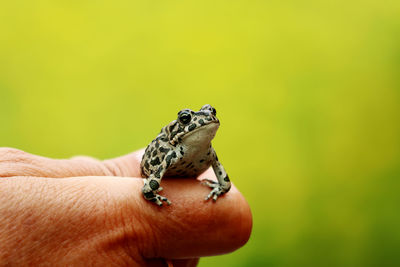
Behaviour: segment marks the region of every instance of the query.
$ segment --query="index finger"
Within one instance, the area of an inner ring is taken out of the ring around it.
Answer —
[[[143,152],[143,149],[117,158],[103,161],[93,158],[85,156],[74,157],[71,159],[53,159],[28,153],[18,149],[4,147],[0,149],[0,177],[13,177],[22,176],[37,177],[60,178],[87,176],[113,176],[136,177],[140,177],[140,163]]]
[[[160,207],[144,199],[141,193],[143,182],[136,178],[130,179],[117,177],[111,181],[107,178],[107,188],[111,194],[111,199],[115,200],[113,207],[121,207],[114,212],[122,215],[123,223],[126,227],[125,231],[127,238],[139,246],[139,254],[148,259],[155,258],[183,259],[214,255],[232,252],[245,244],[249,239],[252,227],[252,215],[248,204],[242,195],[233,184],[231,190],[219,198],[216,202],[203,200],[209,191],[209,187],[203,186],[197,179],[180,179],[170,178],[163,180],[163,188],[162,195],[173,201],[171,205]],[[205,176],[209,175],[206,171]]]

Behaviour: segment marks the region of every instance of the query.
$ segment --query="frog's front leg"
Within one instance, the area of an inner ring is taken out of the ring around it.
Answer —
[[[165,157],[165,158],[157,167],[155,172],[151,173],[149,177],[145,179],[144,185],[142,191],[144,198],[148,200],[156,203],[157,205],[162,206],[164,200],[169,206],[171,203],[167,198],[162,196],[158,194],[156,194],[162,190],[160,186],[161,180],[168,167],[175,162],[177,157],[175,151],[170,151]]]
[[[212,148],[213,158],[212,167],[217,178],[218,182],[212,180],[206,179],[203,180],[203,183],[208,186],[212,188],[212,190],[207,196],[205,199],[206,200],[210,199],[212,196],[214,201],[216,201],[218,197],[219,196],[229,191],[231,187],[230,179],[221,163],[219,161],[214,150]]]

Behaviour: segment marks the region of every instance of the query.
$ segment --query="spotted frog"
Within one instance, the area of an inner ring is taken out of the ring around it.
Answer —
[[[216,110],[209,104],[203,106],[200,110],[196,112],[189,109],[179,111],[177,119],[165,126],[154,140],[147,146],[141,162],[141,169],[142,175],[145,179],[144,185],[142,191],[144,198],[155,203],[161,207],[164,201],[169,205],[172,203],[165,197],[158,194],[162,189],[160,186],[161,179],[165,177],[196,177],[212,166],[218,182],[207,179],[202,180],[202,183],[212,189],[210,193],[206,196],[205,200],[212,198],[215,202],[218,197],[230,190],[231,184],[228,176],[224,168],[219,161],[215,151],[211,145],[211,141],[214,137],[219,127],[220,123],[216,116]]]

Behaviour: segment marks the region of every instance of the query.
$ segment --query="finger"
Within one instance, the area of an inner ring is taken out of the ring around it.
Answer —
[[[118,182],[118,189],[113,191],[117,199],[121,200],[121,195],[125,208],[122,213],[124,225],[131,226],[132,230],[128,235],[140,240],[144,240],[139,248],[139,254],[146,258],[158,258],[181,259],[202,257],[232,252],[245,244],[250,236],[252,225],[252,218],[250,209],[246,201],[233,184],[229,192],[220,197],[217,202],[206,202],[203,197],[208,194],[209,188],[202,186],[200,181],[193,179],[163,179],[163,185],[164,189],[162,194],[172,202],[171,206],[159,207],[144,199],[141,194],[143,182],[138,179],[115,178],[114,187]],[[212,170],[208,170],[201,177],[212,177]],[[120,203],[114,206],[121,206]]]
[[[20,211],[11,211],[1,217],[10,220],[10,225],[19,225],[16,216],[27,215],[33,231],[26,231],[15,236],[23,236],[30,251],[29,241],[36,242],[44,241],[42,245],[35,246],[41,248],[41,255],[46,252],[45,247],[61,249],[72,250],[80,247],[73,245],[77,238],[81,243],[92,236],[99,242],[111,242],[112,245],[101,244],[102,249],[115,249],[122,246],[130,257],[140,256],[143,262],[149,259],[185,259],[227,253],[235,250],[245,244],[249,238],[252,226],[252,219],[249,207],[244,198],[234,186],[215,203],[203,201],[209,189],[201,185],[199,180],[191,179],[164,179],[163,184],[163,195],[172,201],[172,206],[159,207],[144,199],[141,192],[144,180],[136,178],[108,177],[78,177],[62,179],[30,179],[26,177],[16,177],[12,179],[0,179],[3,188],[14,183],[19,183],[19,192],[14,189],[0,191],[4,193],[0,198],[13,200],[15,204],[21,206]],[[91,245],[87,249],[93,249],[96,254],[99,246]],[[27,219],[22,218],[19,223],[24,224]]]
[[[158,207],[143,198],[140,193],[142,183],[132,185],[132,189],[126,186],[122,189],[127,191],[121,195],[127,195],[136,201],[128,201],[138,205],[129,205],[124,215],[126,225],[136,223],[132,218],[140,211],[140,223],[146,230],[141,239],[146,241],[139,253],[146,258],[171,258],[175,259],[186,258],[193,258],[221,254],[231,252],[245,244],[250,236],[252,225],[252,218],[249,206],[238,190],[233,185],[230,191],[219,198],[217,202],[206,202],[203,197],[208,194],[209,189],[201,185],[199,181],[194,179],[166,179],[162,182],[164,187],[163,195],[173,202],[171,206]]]
[[[140,165],[142,150],[111,160],[101,161],[93,158],[80,156],[69,159],[52,159],[31,154],[17,149],[9,148],[0,148],[0,177],[26,176],[33,177],[47,177],[58,178],[84,176],[123,176],[140,177]]]

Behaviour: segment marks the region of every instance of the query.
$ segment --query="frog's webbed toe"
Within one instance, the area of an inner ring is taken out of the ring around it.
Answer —
[[[163,190],[163,189],[164,188],[160,187],[155,191],[158,192],[159,192]]]
[[[201,180],[201,182],[202,184],[212,188],[214,188],[220,184],[216,181],[209,179],[205,179]]]
[[[149,199],[150,201],[155,202],[158,206],[162,206],[163,205],[163,201],[164,201],[169,205],[171,205],[171,203],[167,198],[162,196],[158,194],[155,194],[155,197],[151,199]]]
[[[163,204],[163,201],[170,205],[171,203],[167,198],[162,196],[158,194],[156,194],[162,190],[162,188],[160,187],[154,190],[152,190],[145,185],[143,189],[142,190],[143,195],[145,199],[155,203],[160,206],[164,205]]]
[[[202,184],[212,188],[211,192],[205,197],[205,200],[207,200],[211,198],[212,197],[215,202],[219,196],[225,193],[225,191],[218,182],[208,179],[203,179],[202,182]]]
[[[224,193],[221,187],[220,186],[216,186],[218,187],[213,188],[211,192],[209,193],[205,199],[206,200],[210,199],[212,197],[214,201],[216,201],[218,197],[219,196],[223,194]]]

